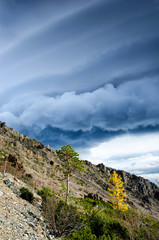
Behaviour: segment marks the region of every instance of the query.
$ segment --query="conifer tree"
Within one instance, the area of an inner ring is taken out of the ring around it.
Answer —
[[[120,176],[114,171],[113,170],[113,174],[110,175],[110,178],[108,183],[110,184],[111,188],[108,188],[109,193],[109,197],[110,201],[112,204],[114,209],[119,209],[123,211],[126,211],[128,208],[128,204],[125,203],[127,195],[124,188],[123,187],[123,182],[121,176]]]
[[[72,148],[70,144],[69,144],[62,146],[61,149],[56,151],[60,159],[65,163],[64,168],[65,166],[65,173],[67,177],[67,181],[66,188],[67,189],[66,194],[66,203],[68,203],[69,191],[69,185],[70,177],[71,173],[77,170],[80,171],[85,171],[84,167],[83,166],[83,162],[79,160],[79,154]]]

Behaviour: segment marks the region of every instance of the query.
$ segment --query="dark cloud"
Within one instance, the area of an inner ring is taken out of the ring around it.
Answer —
[[[47,126],[42,130],[36,128],[38,127],[34,126],[30,129],[23,127],[19,128],[20,132],[24,134],[24,135],[28,135],[32,137],[37,139],[47,145],[49,144],[52,148],[58,149],[62,146],[60,145],[65,145],[69,143],[74,147],[80,149],[86,149],[92,147],[96,144],[101,142],[104,140],[109,140],[114,137],[117,136],[124,134],[125,132],[120,130],[118,131],[109,131],[96,127],[94,127],[90,130],[83,131],[83,130],[74,131],[72,130],[64,130],[50,126]]]
[[[37,139],[42,142],[46,145],[48,145],[48,144],[55,149],[60,149],[61,145],[71,144],[73,147],[78,149],[83,152],[85,150],[83,149],[88,149],[100,144],[104,141],[109,141],[115,137],[123,136],[128,134],[137,135],[145,134],[150,133],[154,133],[158,132],[159,134],[159,125],[153,126],[149,125],[149,126],[142,127],[144,126],[138,126],[138,127],[134,129],[120,130],[107,130],[97,127],[93,127],[89,130],[84,131],[82,130],[72,131],[74,130],[64,130],[60,128],[56,128],[51,126],[47,126],[42,130],[36,126],[30,127],[32,128],[19,127],[19,131],[25,135],[29,136],[33,138]],[[126,155],[125,160],[126,162],[128,158],[131,158],[136,157],[136,153],[132,155]],[[120,161],[120,157],[119,160],[116,156],[116,160]],[[124,158],[122,155],[122,160],[123,162]]]
[[[72,92],[68,92],[54,97],[37,95],[27,95],[15,97],[8,104],[4,104],[0,109],[1,110],[0,119],[8,122],[12,126],[30,136],[36,137],[46,143],[54,144],[58,147],[63,143],[71,142],[74,146],[87,147],[104,140],[112,138],[114,136],[128,132],[136,134],[138,133],[158,131],[159,121],[159,112],[158,108],[159,100],[158,92],[159,88],[159,82],[156,80],[147,81],[143,80],[125,82],[117,87],[115,87],[111,84],[107,84],[102,88],[100,88],[92,92],[87,92],[79,94]]]
[[[126,132],[132,133],[158,131],[159,121],[159,95],[159,33],[158,29],[159,15],[158,1],[148,0],[117,0],[57,1],[53,0],[35,1],[6,0],[0,2],[0,32],[2,37],[0,41],[0,77],[1,81],[0,98],[0,120],[6,121],[9,126],[14,127],[30,136],[36,137],[44,142],[57,147],[68,142],[77,147],[87,147]]]

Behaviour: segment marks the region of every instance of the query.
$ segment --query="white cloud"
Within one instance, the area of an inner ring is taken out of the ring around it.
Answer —
[[[104,142],[99,145],[98,146],[91,149],[90,150],[89,156],[92,161],[99,161],[98,159],[102,160],[102,161],[117,157],[123,157],[132,155],[137,154],[149,153],[150,152],[159,151],[159,136],[158,132],[153,134],[135,135],[126,134],[128,135],[121,136],[106,142]]]
[[[104,142],[95,147],[91,148],[88,153],[81,154],[80,156],[82,159],[86,159],[90,161],[95,164],[102,163],[109,167],[120,169],[142,176],[146,176],[150,179],[154,179],[159,176],[155,174],[159,171],[159,133],[150,133],[152,134],[136,135],[128,135],[116,137],[116,138],[106,142]]]
[[[158,183],[156,182],[159,181],[159,174],[155,173],[157,174],[154,173],[154,174],[149,173],[151,174],[141,174],[140,176],[146,179],[148,179],[152,182],[156,184]],[[157,180],[158,181],[156,181],[156,180]]]

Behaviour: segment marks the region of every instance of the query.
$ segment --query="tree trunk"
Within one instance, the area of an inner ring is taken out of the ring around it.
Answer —
[[[52,217],[52,225],[55,235],[57,232],[56,224],[55,220],[55,216],[53,212]]]
[[[14,177],[17,178],[18,165],[16,161],[15,165],[16,163],[15,168],[15,170]]]
[[[66,198],[66,202],[68,205],[69,192],[69,172],[67,175],[67,185]]]
[[[7,164],[8,160],[8,157],[6,157],[4,167],[3,173],[7,172],[6,171]]]

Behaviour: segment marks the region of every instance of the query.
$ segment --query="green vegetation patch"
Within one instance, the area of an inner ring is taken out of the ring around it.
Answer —
[[[21,195],[20,193],[20,197],[31,203],[33,202],[34,198],[33,193],[28,190],[27,188],[23,187],[21,187],[20,189]]]

